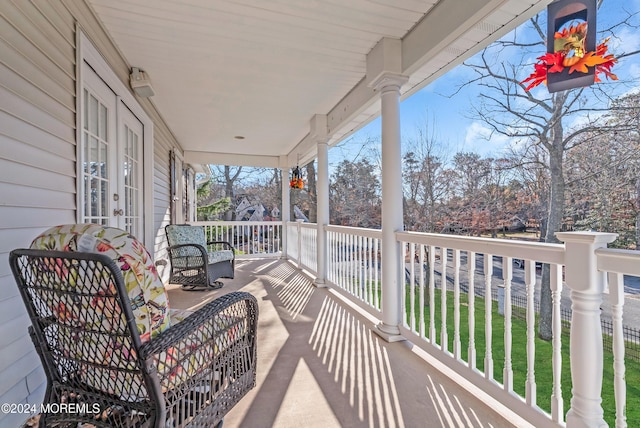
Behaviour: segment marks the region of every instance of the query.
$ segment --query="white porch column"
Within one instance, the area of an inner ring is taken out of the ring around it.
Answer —
[[[326,287],[327,263],[327,238],[325,228],[329,223],[330,212],[329,207],[329,178],[328,155],[328,145],[326,140],[317,142],[317,156],[318,160],[317,177],[317,240],[317,276],[314,281],[314,285],[321,288]]]
[[[401,144],[400,127],[400,87],[408,80],[405,76],[394,73],[382,73],[372,85],[376,90],[380,91],[381,101],[382,173],[382,249],[381,253],[382,285],[382,321],[377,327],[377,332],[388,341],[405,340],[400,334],[399,326],[402,322],[401,305],[401,300],[404,287],[401,279],[400,264],[402,259],[401,248],[395,237],[395,232],[403,230],[403,203],[402,180]]]
[[[562,232],[555,235],[565,243],[565,281],[571,291],[572,311],[570,342],[571,373],[573,386],[572,391],[571,407],[567,414],[566,422],[567,428],[606,427],[601,404],[603,368],[603,349],[600,310],[605,285],[603,273],[597,272],[595,250],[604,247],[616,239],[617,234],[592,232]]]
[[[282,226],[281,241],[281,249],[282,247],[281,259],[288,259],[287,244],[288,246],[287,237],[287,224],[290,219],[290,200],[289,177],[289,173],[287,156],[280,156],[280,162],[279,160],[281,175],[282,189],[281,200],[282,198],[281,215]]]

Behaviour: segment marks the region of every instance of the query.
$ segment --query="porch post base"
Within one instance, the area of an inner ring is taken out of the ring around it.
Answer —
[[[374,332],[381,337],[386,341],[390,343],[402,341],[406,340],[406,338],[400,334],[400,332],[397,326],[393,326],[387,325],[381,322],[373,328],[373,332]]]
[[[315,280],[314,278],[313,285],[317,288],[327,288],[327,285],[325,279],[320,278],[316,278]]]
[[[566,426],[574,428],[605,428],[609,426],[604,420],[602,416],[602,412],[600,412],[595,415],[580,415],[572,408],[567,412],[566,421]],[[597,406],[600,406],[600,403],[597,403]]]

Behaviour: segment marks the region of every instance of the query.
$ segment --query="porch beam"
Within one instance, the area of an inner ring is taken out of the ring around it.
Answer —
[[[499,9],[507,0],[466,0],[462,2],[440,2],[404,37],[402,45],[402,73],[408,75],[413,73],[437,54],[452,44],[464,34],[492,13]]]
[[[209,164],[219,165],[242,166],[277,168],[280,166],[280,156],[268,156],[250,155],[238,153],[233,154],[214,152],[192,151],[184,151],[184,162],[191,164],[200,164],[204,165]]]
[[[482,21],[491,13],[497,9],[508,0],[470,0],[462,2],[441,2],[420,21],[415,26],[400,42],[401,46],[401,61],[397,72],[409,76],[423,66],[438,52]],[[350,92],[327,113],[330,143],[337,142],[354,132],[369,121],[361,116],[373,117],[378,111],[375,104],[378,100],[375,88],[372,83],[378,76],[370,74],[369,67],[367,73],[362,80],[355,85]],[[368,66],[370,53],[367,58]]]

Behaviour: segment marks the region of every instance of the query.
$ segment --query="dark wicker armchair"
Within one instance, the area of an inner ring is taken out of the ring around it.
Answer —
[[[168,251],[171,267],[169,282],[182,285],[184,290],[208,290],[220,288],[224,285],[218,278],[234,278],[235,258],[235,250],[230,243],[223,241],[206,241],[204,227],[183,224],[179,225],[172,224],[166,226],[165,230],[169,247]]]
[[[48,378],[44,404],[57,406],[67,402],[66,411],[43,412],[40,419],[40,427],[76,427],[78,423],[88,423],[98,427],[213,427],[222,423],[223,416],[255,385],[256,353],[257,301],[252,295],[242,292],[227,293],[193,313],[170,313],[163,296],[164,288],[153,281],[157,276],[144,248],[131,237],[122,235],[106,241],[104,230],[110,233],[119,229],[90,225],[91,234],[70,232],[47,234],[34,240],[33,249],[63,244],[66,251],[31,249],[13,250],[10,255],[10,265],[32,322],[29,331]],[[87,245],[86,236],[98,237],[94,252],[78,252],[73,250]],[[122,252],[122,242],[132,241],[138,256]],[[114,251],[121,255],[114,259]]]

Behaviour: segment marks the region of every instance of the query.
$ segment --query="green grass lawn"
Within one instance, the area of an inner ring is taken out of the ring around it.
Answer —
[[[512,326],[512,352],[513,390],[524,398],[527,369],[527,336],[525,320],[515,316],[516,311],[521,311],[520,317],[524,317],[524,309],[513,307]],[[537,389],[537,404],[541,408],[550,413],[552,388],[552,344],[536,337],[535,346],[535,377]],[[628,426],[640,426],[640,363],[626,358],[626,391],[627,397],[626,413]],[[502,383],[505,354],[504,339],[504,317],[498,314],[497,301],[492,301],[492,349],[494,369],[494,378]],[[611,426],[615,426],[615,406],[613,382],[613,356],[611,351],[604,351],[603,404],[605,420]],[[485,334],[485,307],[483,298],[475,298],[475,325],[476,367],[484,372],[484,359],[486,347]],[[564,325],[562,340],[562,392],[565,414],[570,406],[572,381],[570,369],[568,325]],[[460,326],[461,358],[468,362],[469,325],[468,294],[460,292]],[[449,291],[447,295],[447,346],[449,351],[453,353],[454,325],[454,293]],[[435,289],[435,315],[436,343],[440,344],[441,332],[441,302],[440,289]],[[428,335],[429,321],[428,293],[425,293],[425,305],[424,309],[425,329]],[[415,304],[417,326],[419,322],[419,306],[418,287],[416,287]],[[407,287],[407,302],[409,302],[409,288]],[[611,340],[606,335],[604,340]]]

